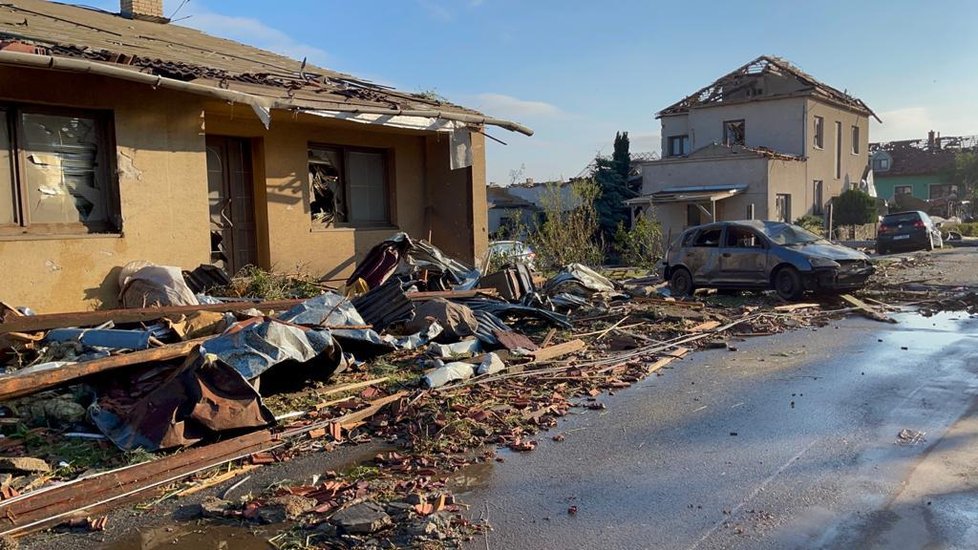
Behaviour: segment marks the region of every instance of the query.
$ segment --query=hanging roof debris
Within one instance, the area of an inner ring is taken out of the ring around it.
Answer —
[[[103,74],[105,66],[112,68],[114,77],[127,78],[120,70],[133,73],[128,80],[143,80],[149,76],[156,77],[162,86],[197,93],[204,93],[206,88],[228,92],[222,95],[228,100],[254,98],[262,107],[295,110],[431,117],[477,124],[491,124],[530,135],[532,131],[516,123],[488,117],[477,111],[444,101],[430,94],[405,92],[237,42],[213,36],[188,27],[125,18],[117,14],[89,8],[40,0],[9,0],[0,4],[0,64],[45,66],[39,62],[43,58],[48,68]],[[175,82],[198,86],[174,86]]]
[[[822,100],[871,116],[879,120],[878,116],[861,100],[833,87],[824,84],[782,58],[764,55],[757,58],[718,79],[709,85],[658,112],[657,117],[686,113],[692,108],[714,104],[781,98],[792,95],[810,95]],[[759,82],[763,83],[768,76],[773,76],[797,81],[800,86],[776,91],[755,86]]]

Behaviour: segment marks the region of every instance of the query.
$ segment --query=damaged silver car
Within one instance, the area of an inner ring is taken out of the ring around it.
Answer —
[[[697,287],[744,290],[753,289],[773,289],[785,300],[798,300],[806,291],[823,292],[842,292],[862,287],[875,270],[868,256],[856,250],[832,243],[796,225],[770,221],[748,220],[719,222],[687,229],[671,244],[664,257],[664,275],[674,296],[689,296]]]

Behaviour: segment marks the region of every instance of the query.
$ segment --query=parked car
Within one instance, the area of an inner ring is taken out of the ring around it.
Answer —
[[[535,268],[534,263],[536,255],[530,246],[520,241],[509,240],[490,242],[487,253],[488,257],[487,263],[493,262],[493,266],[508,262],[521,262],[526,264],[531,270]]]
[[[887,254],[895,250],[932,250],[936,248],[943,248],[944,242],[940,230],[929,216],[923,211],[906,211],[887,215],[883,217],[877,232],[876,251],[880,254]]]
[[[868,256],[856,250],[832,243],[796,225],[770,221],[749,220],[719,222],[686,229],[669,247],[664,258],[664,275],[674,296],[688,296],[698,287],[745,290],[750,289],[773,289],[785,300],[797,300],[807,291],[845,291],[862,287],[875,269]]]

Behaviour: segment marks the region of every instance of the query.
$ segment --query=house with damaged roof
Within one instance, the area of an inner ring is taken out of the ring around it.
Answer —
[[[642,163],[642,195],[628,201],[633,216],[652,215],[662,223],[665,230],[675,235],[685,227],[723,220],[752,219],[792,221],[807,214],[822,215],[829,200],[852,185],[858,185],[867,175],[869,117],[877,117],[863,101],[823,83],[779,57],[760,56],[656,114],[661,123],[662,158]]]
[[[40,311],[64,310],[116,303],[118,268],[134,259],[187,268],[214,262],[232,272],[246,265],[279,270],[301,269],[334,280],[343,279],[371,247],[399,230],[425,237],[456,259],[472,262],[487,246],[484,133],[490,125],[530,135],[529,128],[420,94],[404,92],[167,22],[161,0],[122,0],[119,14],[40,0],[11,0],[0,4],[0,266],[7,275],[0,299]]]

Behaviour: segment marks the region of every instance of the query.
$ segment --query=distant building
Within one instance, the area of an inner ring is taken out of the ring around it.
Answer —
[[[762,56],[726,75],[656,114],[661,123],[662,159],[642,163],[642,195],[628,201],[635,215],[646,215],[650,206],[667,233],[714,220],[759,219],[792,221],[806,214],[822,214],[829,200],[850,186],[858,185],[867,173],[869,116],[877,117],[863,101],[817,80],[778,57]]]
[[[958,187],[947,179],[954,165],[956,155],[961,151],[978,149],[978,136],[969,136],[943,137],[930,130],[927,138],[895,141],[870,144],[870,160],[878,194],[881,198],[891,201],[899,195],[908,194],[920,200],[932,200],[952,197],[957,198]]]
[[[525,182],[506,186],[491,184],[487,186],[488,230],[491,237],[500,235],[501,230],[505,232],[512,229],[518,219],[526,228],[534,228],[541,220],[544,212],[548,206],[548,197],[555,192],[559,193],[559,201],[565,211],[572,209],[578,204],[573,192],[572,184],[575,180],[543,182],[535,182],[528,178]],[[513,237],[511,233],[505,237]]]

